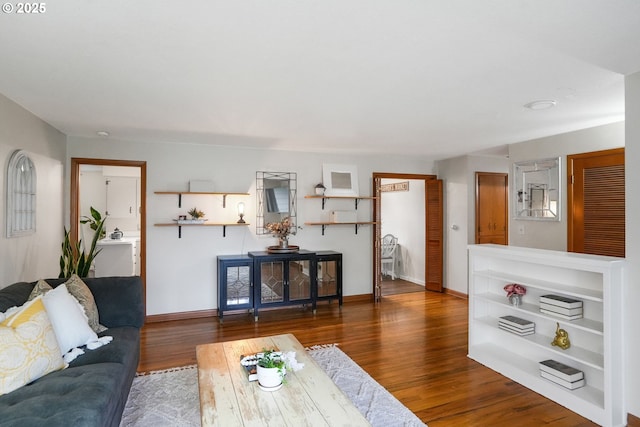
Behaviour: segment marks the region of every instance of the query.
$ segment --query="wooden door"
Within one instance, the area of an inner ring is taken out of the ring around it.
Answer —
[[[625,179],[624,148],[614,149],[568,156],[567,160],[568,170],[568,250],[572,252],[625,257]]]
[[[508,244],[508,174],[502,173],[476,172],[476,224],[475,243],[481,243]]]
[[[426,290],[438,292],[443,292],[443,182],[439,179],[425,181],[426,219],[426,265],[425,286]]]

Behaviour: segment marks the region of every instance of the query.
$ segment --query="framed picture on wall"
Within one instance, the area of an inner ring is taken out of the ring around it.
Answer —
[[[327,164],[323,164],[323,183],[326,188],[325,195],[328,196],[358,196],[359,194],[357,171],[357,166],[353,165]]]

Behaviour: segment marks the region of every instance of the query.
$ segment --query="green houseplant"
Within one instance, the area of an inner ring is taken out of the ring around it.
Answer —
[[[268,350],[264,349],[262,353],[258,353],[257,374],[259,385],[266,389],[276,390],[283,384],[287,368],[286,363],[281,352],[273,350]]]
[[[90,207],[91,216],[82,216],[80,222],[82,224],[88,224],[92,230],[97,232],[98,227],[100,223],[104,223],[104,219],[102,217],[101,213],[92,207]],[[106,238],[106,231],[103,226],[99,234],[101,239]]]
[[[62,253],[60,257],[60,270],[59,277],[62,278],[70,277],[72,274],[76,274],[80,277],[87,277],[94,259],[102,249],[96,249],[97,243],[105,233],[104,226],[104,222],[107,218],[102,218],[99,212],[91,208],[93,219],[95,223],[95,228],[91,224],[91,228],[95,231],[88,253],[85,253],[85,249],[81,238],[76,242],[71,242],[70,231],[64,228],[64,239],[62,243]],[[88,221],[80,223],[87,223]]]

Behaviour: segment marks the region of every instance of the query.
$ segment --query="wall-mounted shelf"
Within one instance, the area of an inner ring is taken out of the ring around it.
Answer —
[[[226,226],[249,226],[249,223],[219,223],[187,224],[180,224],[173,222],[175,223],[157,223],[153,226],[164,227],[178,227],[178,237],[181,238],[181,232],[183,226],[188,227],[201,227],[214,226],[218,226],[223,228],[223,237],[226,237]]]
[[[200,192],[178,191],[156,191],[155,194],[164,195],[178,195],[178,206],[180,209],[182,202],[182,195],[219,195],[223,196],[223,208],[226,208],[226,197],[230,195],[241,196],[249,196],[249,193],[224,192]]]
[[[322,199],[322,208],[324,211],[325,205],[325,201],[328,199],[346,199],[355,201],[355,208],[357,211],[359,200],[375,200],[377,197],[363,196],[332,196],[310,195],[306,195],[305,198],[312,199]]]
[[[333,225],[353,225],[355,228],[355,234],[357,234],[360,226],[365,225],[373,225],[377,223],[375,222],[320,222],[305,222],[305,225],[310,226],[322,226],[322,234],[324,237],[326,227]]]

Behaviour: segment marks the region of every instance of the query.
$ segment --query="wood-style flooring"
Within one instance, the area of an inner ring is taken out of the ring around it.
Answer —
[[[511,426],[526,427],[551,426],[574,427],[595,425],[586,419],[475,362],[467,357],[467,301],[447,294],[423,292],[385,296],[379,304],[367,302],[346,302],[340,311],[336,303],[320,303],[315,316],[309,308],[298,307],[260,312],[260,320],[255,324],[252,315],[245,313],[225,315],[223,325],[215,317],[146,324],[142,330],[140,371],[156,370],[196,363],[195,348],[198,344],[286,333],[293,333],[304,346],[338,343],[340,348],[430,427],[471,426]]]

